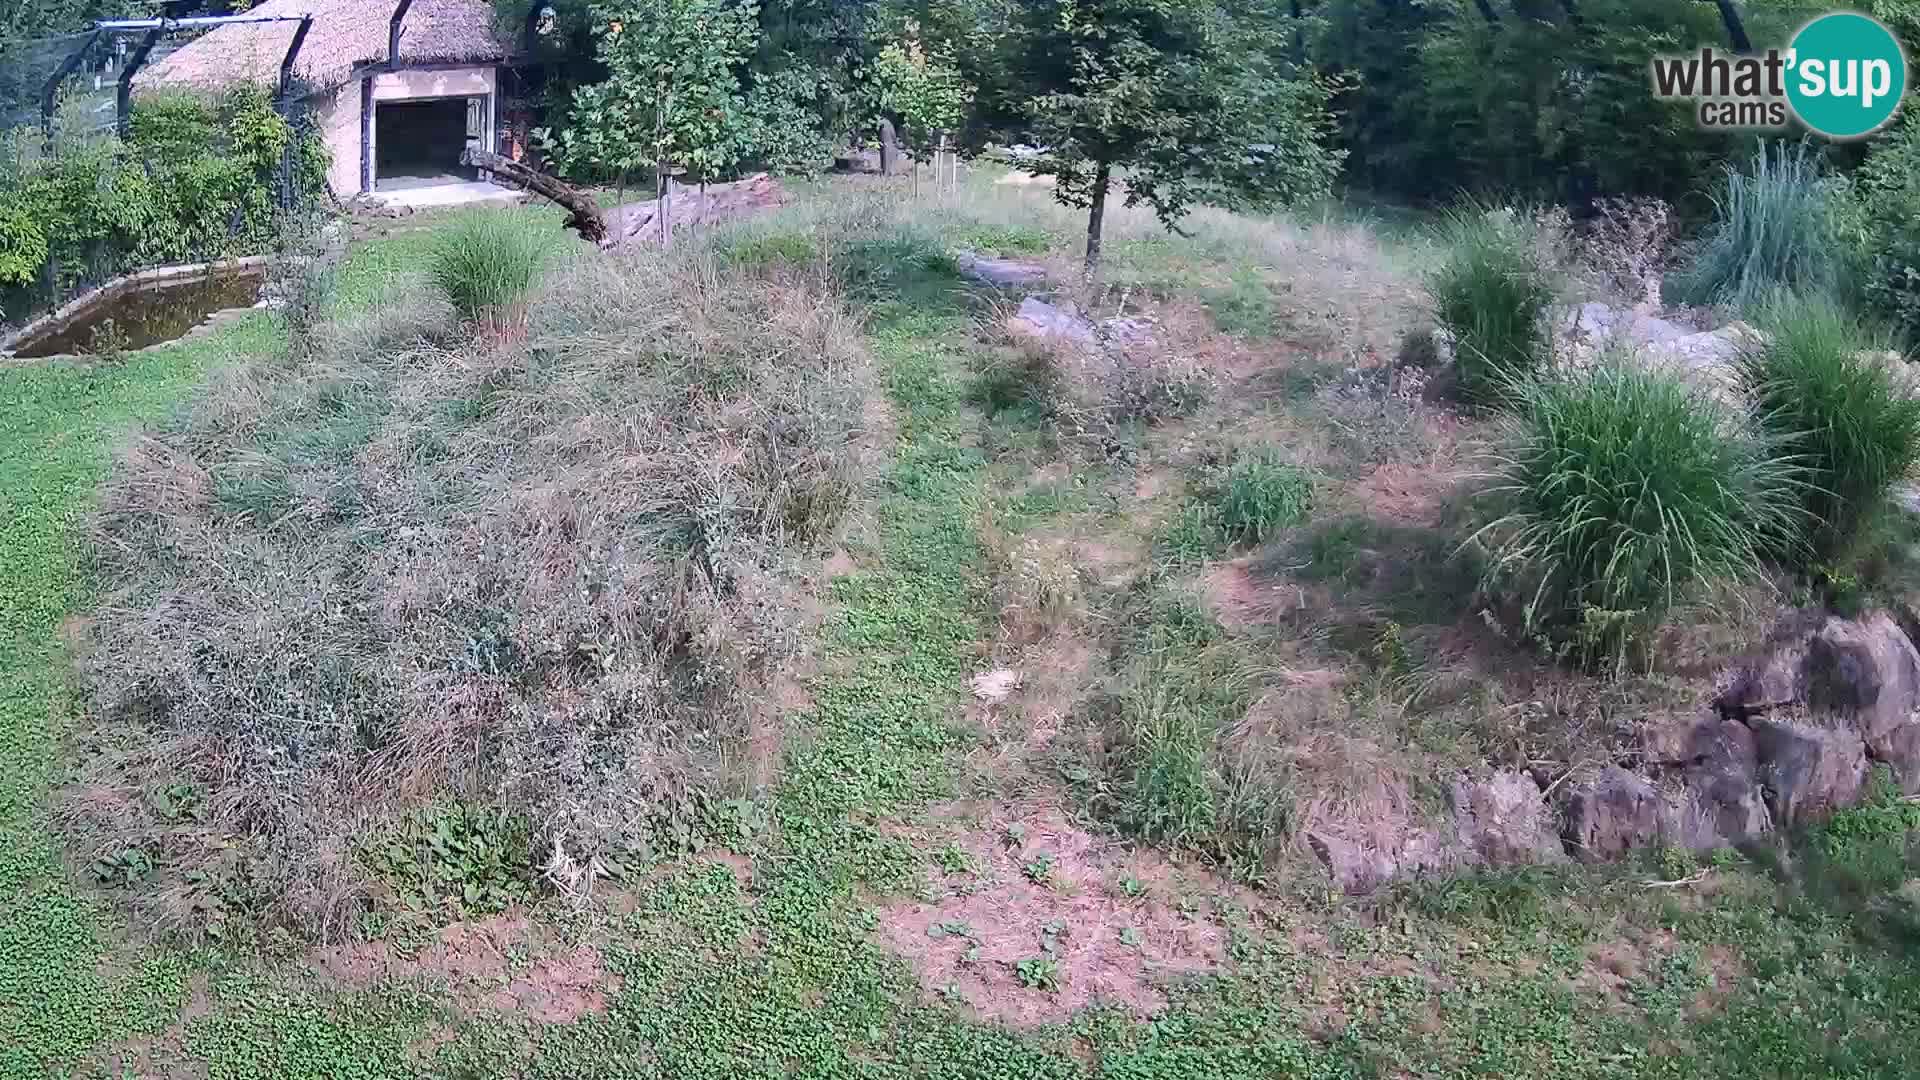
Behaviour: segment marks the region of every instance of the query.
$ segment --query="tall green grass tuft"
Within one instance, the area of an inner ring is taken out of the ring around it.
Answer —
[[[1683,268],[1667,277],[1662,288],[1668,303],[1703,306],[1720,304],[1743,308],[1759,303],[1778,290],[1825,291],[1837,283],[1843,257],[1827,186],[1822,183],[1818,151],[1804,141],[1796,146],[1764,142],[1756,151],[1747,171],[1728,167],[1723,192],[1714,198],[1715,218],[1702,240],[1693,247]]]
[[[1258,542],[1266,540],[1281,530],[1305,520],[1311,508],[1313,496],[1313,478],[1311,473],[1288,460],[1280,451],[1271,448],[1245,453],[1229,467],[1223,480],[1219,506],[1221,524],[1231,541]]]
[[[1537,230],[1530,219],[1514,210],[1470,203],[1450,213],[1441,236],[1446,257],[1426,280],[1437,320],[1453,337],[1460,392],[1468,401],[1492,405],[1502,400],[1509,384],[1533,372],[1545,361],[1549,348],[1546,317],[1556,293],[1543,257]]]
[[[1807,484],[1799,489],[1806,514],[1806,552],[1832,573],[1849,564],[1872,544],[1893,486],[1920,462],[1920,401],[1910,394],[1898,369],[1905,365],[1853,315],[1830,299],[1783,296],[1768,302],[1757,316],[1764,335],[1741,355],[1740,373],[1762,423],[1807,469]]]
[[[1516,385],[1514,414],[1496,451],[1489,489],[1499,515],[1470,538],[1489,548],[1488,587],[1519,601],[1525,631],[1586,665],[1621,664],[1670,609],[1716,582],[1750,578],[1767,555],[1789,544],[1800,523],[1795,498],[1800,472],[1768,438],[1676,379],[1614,356],[1577,375]]]
[[[498,336],[519,336],[526,328],[528,295],[542,268],[557,248],[558,237],[552,226],[520,213],[476,212],[449,225],[428,254],[428,275],[461,315]]]

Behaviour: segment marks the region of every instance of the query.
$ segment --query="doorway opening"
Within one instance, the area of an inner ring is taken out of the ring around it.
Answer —
[[[479,178],[478,170],[458,163],[462,152],[483,128],[487,99],[459,97],[377,103],[375,111],[374,152],[374,190],[399,191],[436,185],[473,182]]]

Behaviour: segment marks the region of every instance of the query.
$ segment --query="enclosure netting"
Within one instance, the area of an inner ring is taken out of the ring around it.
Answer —
[[[156,96],[195,96],[206,103],[208,124],[201,138],[124,137],[119,110],[119,86],[147,31],[95,33],[88,31],[0,41],[0,331],[51,309],[115,276],[146,267],[256,253],[272,245],[288,211],[308,207],[318,190],[307,149],[314,123],[300,88],[268,105],[291,124],[294,134],[276,160],[238,167],[231,100],[204,88],[159,91],[136,82],[134,113]],[[207,31],[183,28],[161,35],[139,70],[145,71]],[[9,212],[37,236],[9,230]],[[29,260],[39,265],[30,274],[17,269]],[[57,77],[49,113],[47,90]],[[256,88],[263,102],[274,88]]]

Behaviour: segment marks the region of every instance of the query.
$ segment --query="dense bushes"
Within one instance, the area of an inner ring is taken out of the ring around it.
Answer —
[[[1737,142],[1699,127],[1687,106],[1658,101],[1649,91],[1647,63],[1653,55],[1729,44],[1713,5],[1662,0],[1581,0],[1577,22],[1567,14],[1575,5],[1491,3],[1498,24],[1492,25],[1470,4],[1381,3],[1376,0],[1336,0],[1326,5],[1314,56],[1323,68],[1357,73],[1337,102],[1352,185],[1422,202],[1444,200],[1460,190],[1503,190],[1556,201],[1582,201],[1597,195],[1653,195],[1677,202],[1692,195]],[[1792,17],[1756,10],[1747,15],[1754,40],[1770,43],[1791,30]]]
[[[1427,282],[1437,321],[1452,335],[1461,393],[1467,400],[1484,404],[1498,401],[1509,383],[1534,371],[1550,348],[1545,317],[1555,297],[1534,221],[1508,208],[1494,209],[1470,203],[1450,214],[1443,232],[1444,258]]]
[[[1620,661],[1659,627],[1667,611],[1721,583],[1759,583],[1773,570],[1796,574],[1840,604],[1873,583],[1892,489],[1920,463],[1920,397],[1903,361],[1856,316],[1830,297],[1778,293],[1754,310],[1759,329],[1748,337],[1731,384],[1709,390],[1645,357],[1607,355],[1586,371],[1546,371],[1511,384],[1506,425],[1494,457],[1490,520],[1473,538],[1489,550],[1488,586],[1513,603],[1526,633],[1585,662]]]
[[[1521,604],[1524,628],[1588,663],[1618,659],[1671,608],[1717,582],[1750,578],[1769,552],[1781,550],[1798,531],[1793,499],[1800,473],[1778,447],[1672,376],[1612,357],[1579,374],[1530,380],[1514,386],[1514,413],[1493,460],[1496,479],[1489,490],[1501,512],[1477,534],[1490,550],[1489,583]]]
[[[19,174],[0,191],[0,287],[9,317],[55,298],[24,287],[41,280],[51,263],[56,294],[132,267],[196,260],[261,249],[272,239],[280,206],[307,200],[322,190],[326,165],[324,148],[316,136],[301,137],[273,108],[264,91],[242,87],[211,101],[181,95],[138,102],[126,141],[112,136],[61,144],[56,154],[23,162]],[[283,187],[281,170],[291,154],[291,191]]]
[[[1920,341],[1920,111],[1908,109],[1896,127],[1875,141],[1871,154],[1853,177],[1852,197],[1846,205],[1849,249],[1857,261],[1861,295],[1872,313],[1890,323],[1909,342]]]

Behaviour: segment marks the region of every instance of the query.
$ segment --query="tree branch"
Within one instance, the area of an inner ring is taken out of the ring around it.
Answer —
[[[570,211],[565,227],[575,230],[582,239],[601,247],[607,241],[607,229],[604,216],[591,197],[556,178],[494,153],[469,147],[462,154],[460,160],[463,165],[484,169],[557,204]]]

